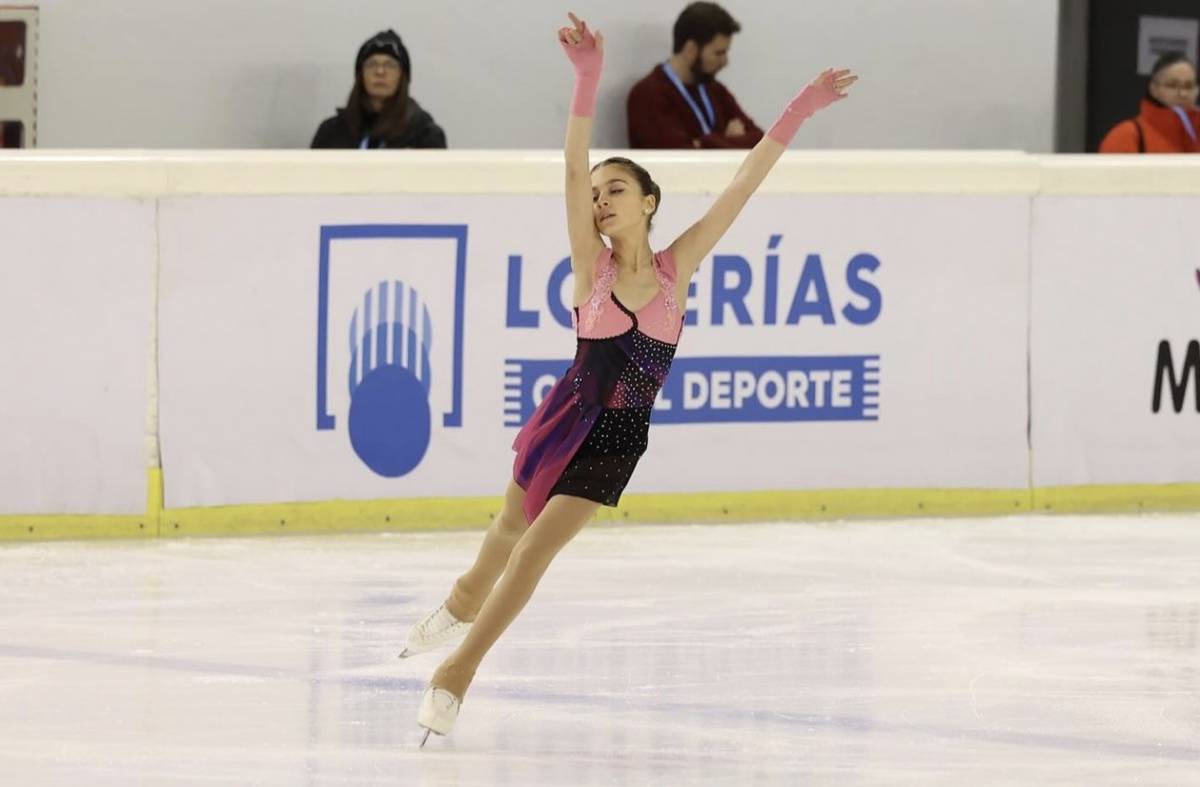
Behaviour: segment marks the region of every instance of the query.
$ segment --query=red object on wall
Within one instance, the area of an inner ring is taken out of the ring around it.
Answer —
[[[27,48],[27,24],[22,21],[0,21],[0,87],[24,85],[25,76],[25,63]]]

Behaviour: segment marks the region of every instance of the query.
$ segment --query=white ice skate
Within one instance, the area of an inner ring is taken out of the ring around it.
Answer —
[[[427,689],[423,697],[418,711],[417,720],[419,726],[426,730],[419,747],[424,746],[431,732],[443,736],[448,735],[453,728],[457,718],[461,704],[460,699],[447,690],[430,685]]]
[[[412,627],[408,633],[404,650],[399,654],[399,658],[406,658],[433,650],[444,645],[456,644],[464,638],[471,626],[470,622],[460,621],[449,612],[444,603]]]

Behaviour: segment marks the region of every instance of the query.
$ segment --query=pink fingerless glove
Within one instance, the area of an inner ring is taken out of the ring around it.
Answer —
[[[834,71],[826,71],[811,84],[807,86],[792,100],[778,119],[768,132],[768,136],[786,147],[792,140],[802,124],[816,112],[845,97],[839,94],[834,85]]]
[[[575,82],[570,113],[582,117],[591,117],[594,113],[597,91],[603,64],[603,52],[597,48],[595,37],[584,23],[581,42],[577,45],[568,45],[560,31],[560,44],[575,69]]]

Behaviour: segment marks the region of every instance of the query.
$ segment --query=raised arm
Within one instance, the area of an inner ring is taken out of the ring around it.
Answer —
[[[732,224],[748,200],[780,157],[802,124],[817,111],[846,97],[845,90],[858,79],[847,70],[828,70],[819,76],[792,100],[774,125],[748,154],[731,182],[718,197],[703,217],[676,239],[671,248],[674,253],[679,278],[684,281],[689,280],[701,263]]]
[[[564,144],[566,213],[573,271],[575,275],[576,303],[586,298],[591,286],[594,265],[603,247],[603,243],[595,223],[589,161],[589,150],[596,94],[603,63],[603,35],[598,31],[591,33],[584,22],[571,13],[572,26],[559,29],[559,41],[575,69],[575,84]]]

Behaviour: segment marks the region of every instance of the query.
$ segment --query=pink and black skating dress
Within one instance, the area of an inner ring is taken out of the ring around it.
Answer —
[[[596,263],[592,292],[584,306],[575,310],[577,350],[572,367],[551,389],[515,439],[514,481],[525,491],[524,512],[531,523],[554,494],[565,494],[587,499],[615,507],[646,447],[654,399],[667,377],[682,329],[682,314],[675,297],[676,271],[673,253],[667,249],[652,256],[660,287],[651,301],[635,312],[622,305],[612,290],[617,271],[610,248],[603,249]]]

